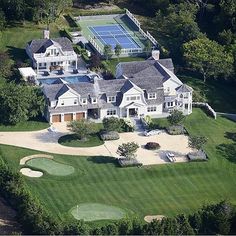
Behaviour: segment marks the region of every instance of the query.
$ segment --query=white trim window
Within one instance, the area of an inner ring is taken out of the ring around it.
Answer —
[[[148,93],[148,99],[156,99],[156,93]]]
[[[81,98],[81,103],[82,105],[86,105],[87,103],[87,98]]]
[[[131,96],[126,98],[127,101],[132,101],[139,100],[142,98],[139,96]]]
[[[91,103],[94,104],[98,103],[97,102],[97,98],[96,97],[92,97],[91,99]]]
[[[148,107],[147,108],[147,112],[156,112],[157,111],[157,107],[155,106],[150,106]]]
[[[116,101],[116,97],[114,96],[108,96],[107,101],[109,103],[117,102]]]
[[[116,115],[116,109],[108,109],[107,112],[107,116],[111,116]]]

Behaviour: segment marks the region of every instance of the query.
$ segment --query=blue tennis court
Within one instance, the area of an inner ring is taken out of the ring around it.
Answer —
[[[100,41],[103,45],[111,45],[113,49],[114,49],[117,44],[119,44],[125,49],[140,49],[141,47],[133,40],[134,34],[129,33],[123,28],[119,25],[109,25],[105,26],[97,26],[89,27],[90,31],[93,33],[94,39],[96,39]]]

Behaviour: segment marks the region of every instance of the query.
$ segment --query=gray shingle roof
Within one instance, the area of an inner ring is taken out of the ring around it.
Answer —
[[[174,67],[173,62],[171,58],[166,58],[168,59],[159,59],[158,62],[166,68],[173,72],[174,72]]]
[[[181,92],[185,93],[183,92],[192,92],[193,90],[191,87],[185,84],[183,84],[177,88],[176,87],[176,91],[181,93]]]
[[[71,42],[68,38],[64,37],[60,37],[62,38],[46,39],[39,39],[33,40],[28,43],[31,49],[31,52],[34,53],[44,53],[48,47],[54,44],[54,45],[59,46],[59,44],[63,51],[73,51],[72,43]]]

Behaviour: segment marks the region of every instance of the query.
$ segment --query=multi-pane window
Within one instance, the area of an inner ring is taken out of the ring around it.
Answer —
[[[97,98],[93,97],[95,98],[92,98],[92,104],[98,103],[97,102]]]
[[[156,106],[151,106],[147,108],[147,112],[155,112],[157,110]]]
[[[126,98],[127,101],[131,101],[140,100],[140,96],[131,96]]]
[[[116,115],[116,110],[114,109],[110,109],[108,110],[107,111],[107,115],[109,116]]]
[[[168,107],[173,107],[174,103],[172,102],[168,102]]]
[[[108,103],[111,103],[116,101],[116,97],[114,96],[109,96],[108,99]]]
[[[87,104],[87,99],[86,98],[82,98],[81,101],[82,104]]]
[[[148,99],[156,99],[156,93],[148,93]]]

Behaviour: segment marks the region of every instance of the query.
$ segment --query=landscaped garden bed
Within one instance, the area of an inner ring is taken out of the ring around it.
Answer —
[[[104,144],[104,143],[101,139],[98,134],[93,134],[89,135],[86,139],[82,140],[78,139],[78,136],[75,134],[68,134],[70,135],[66,135],[59,138],[58,143],[64,146],[75,147],[91,147],[98,146]]]

